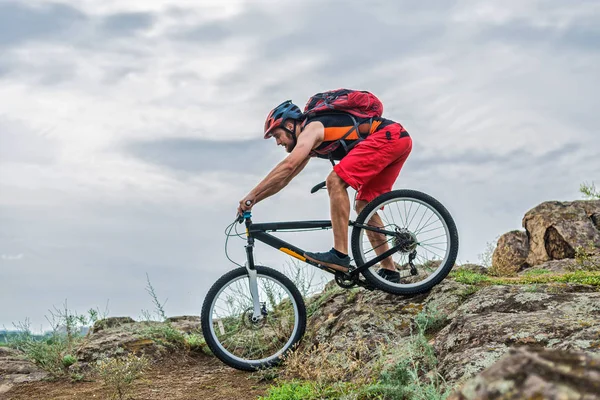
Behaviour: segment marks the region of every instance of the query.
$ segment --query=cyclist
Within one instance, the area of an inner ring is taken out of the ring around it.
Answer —
[[[374,198],[390,191],[412,149],[412,140],[400,123],[382,117],[357,119],[344,112],[305,114],[289,99],[276,107],[268,114],[264,129],[264,139],[275,138],[277,145],[285,147],[289,155],[271,170],[268,175],[239,202],[238,213],[251,210],[254,205],[284,188],[295,176],[303,170],[311,158],[316,157],[339,161],[325,180],[330,199],[330,211],[334,240],[333,249],[320,253],[305,252],[304,256],[310,260],[340,271],[347,272],[350,261],[348,254],[348,223],[350,211],[350,202],[347,190],[348,185],[357,191],[355,209],[358,213]],[[391,282],[399,282],[399,274],[391,257],[382,261],[378,274]],[[388,249],[380,235],[369,231],[368,237],[377,254],[381,254]],[[383,226],[380,218],[376,213],[368,223],[372,225]],[[349,135],[345,136],[353,126],[357,128]],[[339,142],[343,137],[344,145]]]

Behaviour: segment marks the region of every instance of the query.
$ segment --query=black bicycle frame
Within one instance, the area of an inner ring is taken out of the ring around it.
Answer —
[[[252,223],[251,218],[246,216],[245,220],[247,240],[246,250],[249,269],[255,269],[253,255],[254,239],[258,240],[295,258],[321,269],[334,274],[340,272],[331,268],[319,264],[307,259],[304,255],[305,251],[267,232],[299,230],[331,229],[332,225],[330,220],[293,221],[289,222],[257,223]],[[399,244],[357,268],[351,265],[347,275],[353,277],[395,253],[403,246]],[[349,226],[356,227],[387,235],[394,235],[397,233],[376,227],[357,223],[354,221],[349,221]]]

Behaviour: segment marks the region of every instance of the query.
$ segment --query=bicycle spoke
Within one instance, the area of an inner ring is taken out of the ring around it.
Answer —
[[[446,237],[446,235],[444,234],[442,235],[440,235],[435,237],[429,238],[425,240],[420,241],[420,243],[424,243],[429,241],[430,240],[438,239],[438,238],[442,237]],[[448,242],[442,242],[442,244],[446,243]]]

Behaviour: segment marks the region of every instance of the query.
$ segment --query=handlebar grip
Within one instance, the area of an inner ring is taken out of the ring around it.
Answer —
[[[314,193],[319,190],[326,186],[326,181],[324,181],[314,186],[311,190],[311,194]]]

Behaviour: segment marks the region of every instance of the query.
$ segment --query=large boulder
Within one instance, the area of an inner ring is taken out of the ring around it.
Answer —
[[[0,347],[0,394],[7,392],[11,387],[18,383],[39,381],[47,377],[48,374],[31,362],[26,360],[23,353],[13,349],[5,347]]]
[[[462,382],[491,365],[508,351],[510,347],[529,345],[556,349],[586,351],[600,354],[600,294],[593,286],[577,285],[566,285],[558,290],[554,285],[539,285],[532,289],[529,285],[514,286],[491,286],[482,288],[472,295],[449,316],[451,322],[436,335],[434,345],[439,362],[439,371],[447,382],[456,383]]]
[[[598,227],[598,215],[600,215],[600,200],[583,200],[581,201],[565,202],[551,201],[540,204],[526,213],[522,222],[529,238],[529,254],[527,258],[527,263],[533,266],[547,261],[568,258],[574,258],[576,247],[589,248],[600,254],[600,231]]]
[[[503,272],[506,275],[510,275],[528,267],[527,260],[529,252],[529,242],[526,232],[522,231],[511,231],[501,236],[493,253],[492,260],[493,269]]]
[[[501,399],[536,399],[559,400],[600,399],[600,358],[585,353],[522,347],[511,349],[506,356],[476,377],[470,380],[448,399],[452,400]]]

